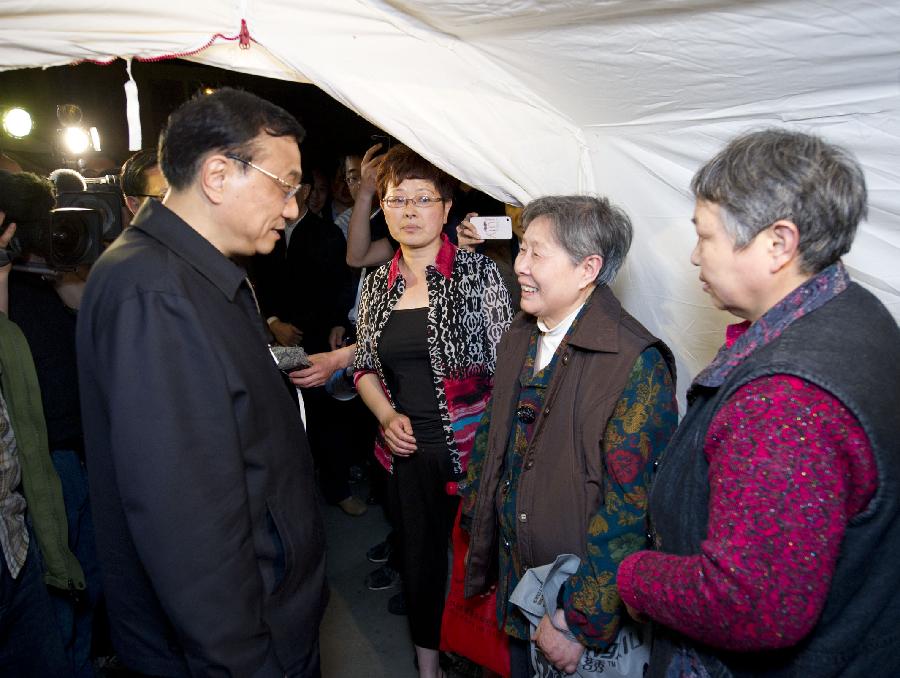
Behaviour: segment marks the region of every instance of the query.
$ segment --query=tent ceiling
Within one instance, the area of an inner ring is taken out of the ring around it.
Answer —
[[[852,149],[864,164],[870,189],[870,215],[846,261],[855,277],[872,288],[900,319],[900,21],[900,6],[895,2],[823,0],[540,0],[485,1],[271,0],[160,2],[138,9],[121,2],[74,0],[8,0],[0,11],[0,69],[64,64],[79,59],[108,60],[117,56],[149,58],[192,53],[195,61],[283,79],[311,82],[457,176],[503,199],[526,201],[541,194],[586,191],[606,194],[629,211],[636,225],[635,246],[616,286],[627,307],[676,349],[683,377],[696,371],[713,354],[728,316],[710,309],[687,259],[693,242],[687,186],[693,171],[731,136],[749,128],[775,124],[817,132]],[[253,41],[249,50],[238,49],[236,40],[215,39],[213,48],[201,51],[217,35],[235,39],[245,18]]]

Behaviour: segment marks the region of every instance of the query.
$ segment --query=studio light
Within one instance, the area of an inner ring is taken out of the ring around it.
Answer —
[[[10,136],[16,138],[22,138],[28,135],[32,130],[33,122],[30,114],[23,108],[16,107],[8,110],[3,114],[2,125],[5,132]]]
[[[72,127],[80,124],[83,117],[83,113],[80,107],[75,104],[58,104],[56,114],[60,124],[65,127]]]
[[[74,156],[79,156],[85,152],[90,146],[90,138],[85,130],[79,127],[67,127],[63,132],[63,141],[67,150]]]
[[[77,158],[91,150],[97,152],[101,150],[100,134],[97,128],[93,126],[88,128],[82,126],[83,112],[77,104],[61,104],[57,106],[57,119],[62,127],[59,131],[59,146],[65,155]]]
[[[99,152],[101,149],[101,145],[99,133],[97,127],[91,126],[89,130],[90,137],[93,150]]]

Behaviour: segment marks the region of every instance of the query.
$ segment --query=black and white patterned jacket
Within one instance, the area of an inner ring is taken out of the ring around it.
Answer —
[[[495,264],[485,256],[460,250],[442,234],[443,243],[434,263],[426,268],[426,281],[428,292],[427,339],[437,401],[454,469],[457,474],[464,473],[478,424],[490,396],[496,362],[496,345],[512,320],[512,311],[508,292]],[[392,406],[396,406],[387,387],[378,351],[379,340],[393,309],[405,290],[405,280],[399,270],[399,250],[391,261],[382,265],[366,278],[360,299],[354,367],[356,380],[366,373],[375,373]],[[391,455],[380,435],[374,453],[385,468],[391,470]]]

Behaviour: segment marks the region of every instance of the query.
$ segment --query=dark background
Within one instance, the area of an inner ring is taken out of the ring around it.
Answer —
[[[107,65],[88,63],[44,69],[35,68],[0,72],[0,111],[16,105],[23,107],[32,115],[34,126],[30,136],[16,141],[0,131],[0,151],[15,159],[27,170],[43,173],[65,164],[56,139],[59,125],[55,108],[60,104],[76,104],[83,110],[83,127],[97,126],[101,139],[101,153],[89,152],[83,157],[89,166],[105,165],[107,159],[117,166],[129,156],[124,85],[128,78],[123,59]],[[376,127],[326,94],[314,85],[294,83],[224,70],[178,59],[151,62],[132,61],[132,73],[138,85],[143,147],[155,147],[159,132],[171,112],[181,103],[207,87],[233,86],[250,91],[283,107],[297,117],[308,131],[302,152],[326,164],[345,152],[367,148],[372,143],[370,135],[381,133]]]

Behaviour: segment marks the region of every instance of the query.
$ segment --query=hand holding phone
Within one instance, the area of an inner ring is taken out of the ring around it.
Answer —
[[[512,238],[512,223],[510,217],[506,216],[489,216],[481,217],[471,217],[469,221],[475,229],[478,235],[482,239],[508,239]]]

